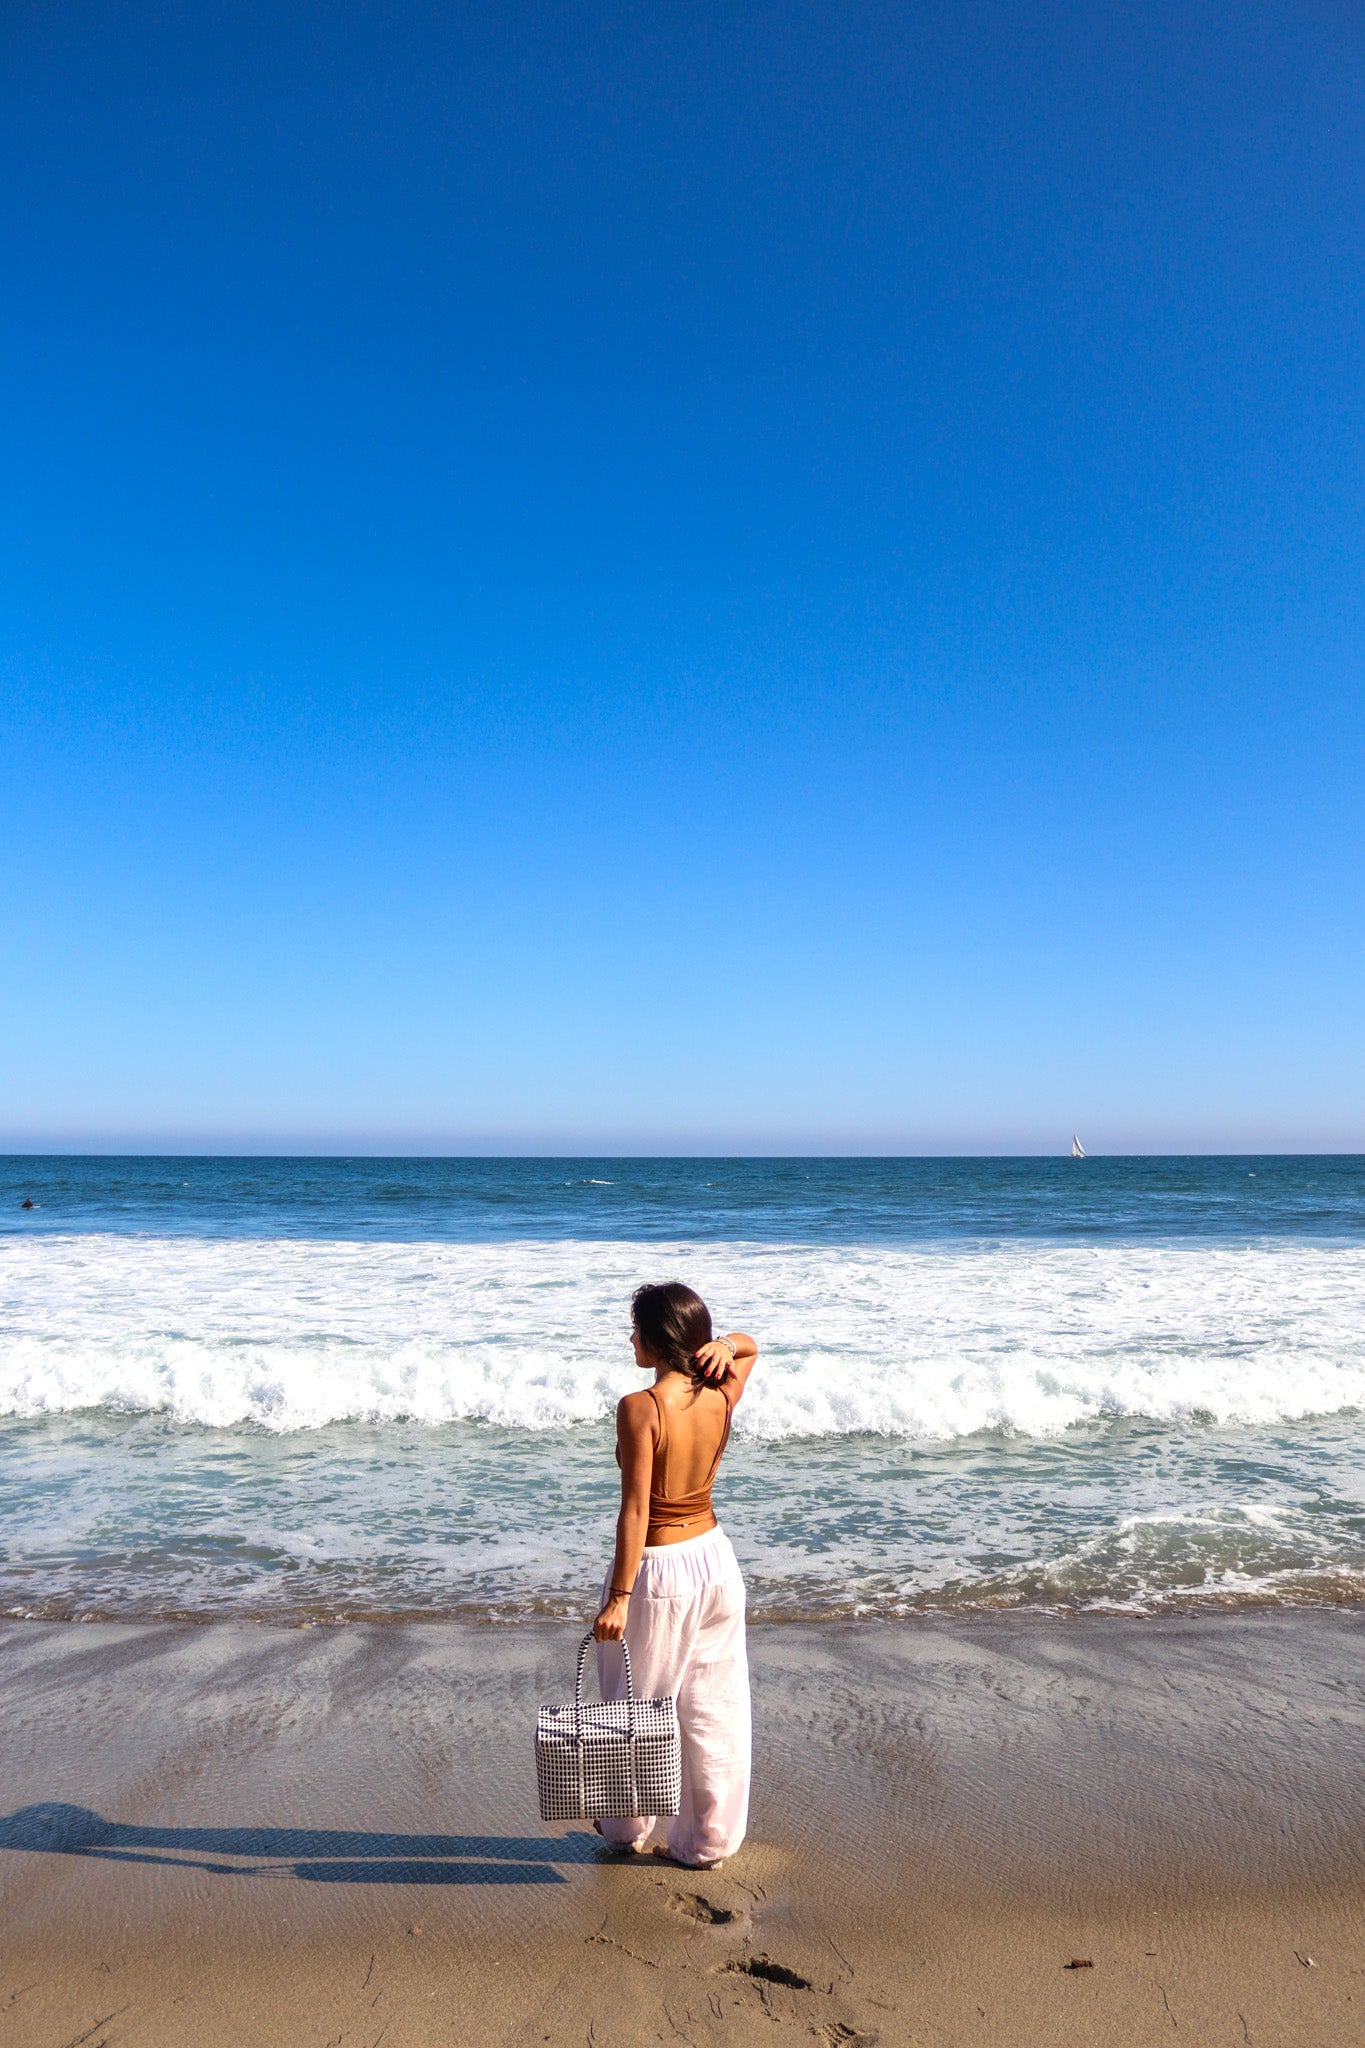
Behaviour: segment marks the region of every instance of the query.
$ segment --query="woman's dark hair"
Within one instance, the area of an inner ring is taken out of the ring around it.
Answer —
[[[656,1285],[644,1284],[635,1291],[631,1305],[633,1326],[648,1353],[666,1368],[697,1377],[695,1352],[713,1339],[710,1312],[695,1291],[678,1281]]]

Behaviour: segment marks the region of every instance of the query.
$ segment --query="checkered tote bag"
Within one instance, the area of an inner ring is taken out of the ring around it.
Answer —
[[[574,1700],[569,1704],[541,1707],[537,1718],[535,1744],[541,1817],[548,1821],[676,1815],[680,1807],[681,1753],[675,1697],[639,1701],[634,1694],[628,1649],[621,1643],[627,1685],[624,1701],[583,1702],[584,1666],[594,1638],[590,1632],[583,1640],[578,1657]]]

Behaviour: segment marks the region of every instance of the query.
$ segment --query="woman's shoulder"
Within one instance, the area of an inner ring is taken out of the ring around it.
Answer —
[[[650,1389],[646,1388],[630,1392],[621,1397],[617,1409],[618,1424],[624,1428],[637,1430],[643,1428],[653,1430],[657,1413],[656,1405]]]

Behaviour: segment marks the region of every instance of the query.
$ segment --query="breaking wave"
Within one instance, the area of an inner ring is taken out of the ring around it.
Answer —
[[[737,1432],[764,1441],[868,1435],[941,1441],[993,1430],[1043,1438],[1103,1416],[1265,1424],[1365,1407],[1365,1249],[1275,1242],[1239,1247],[1008,1243],[943,1250],[893,1246],[562,1242],[468,1244],[169,1238],[82,1234],[0,1242],[0,1413],[19,1418],[87,1410],[160,1413],[185,1424],[302,1432],[342,1421],[442,1423],[471,1420],[534,1432],[602,1421],[637,1379],[626,1342],[629,1292],[643,1278],[685,1277],[705,1294],[721,1327],[750,1327],[763,1346],[763,1366],[737,1419]]]

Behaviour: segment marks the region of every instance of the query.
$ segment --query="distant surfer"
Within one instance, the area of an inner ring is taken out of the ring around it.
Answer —
[[[31,1197],[26,1197],[21,1205],[22,1210],[33,1210],[36,1206]]]

